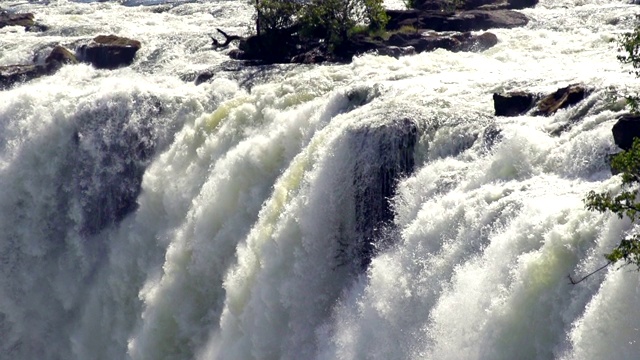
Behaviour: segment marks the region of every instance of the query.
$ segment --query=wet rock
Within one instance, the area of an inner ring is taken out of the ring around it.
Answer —
[[[214,74],[210,72],[206,71],[208,72],[199,73],[194,82],[196,86],[206,82],[212,78],[213,78]]]
[[[403,56],[413,55],[417,53],[413,46],[385,46],[387,47],[382,47],[376,50],[376,54],[380,55],[393,57],[397,59]]]
[[[35,25],[34,15],[31,13],[22,13],[16,14],[5,11],[0,9],[0,28],[7,26],[20,26],[27,27]]]
[[[76,56],[69,50],[62,46],[56,45],[52,50],[45,60],[45,63],[50,63],[54,61],[58,62],[62,64],[74,64],[78,63]]]
[[[0,89],[4,90],[4,89],[8,88],[14,84],[20,82],[25,82],[44,75],[48,75],[50,73],[46,66],[42,65],[28,64],[30,65],[18,65],[0,66]]]
[[[36,23],[33,25],[27,26],[25,27],[25,31],[32,32],[44,32],[48,30],[49,28],[49,26],[40,23]]]
[[[393,46],[402,47],[413,47],[416,53],[428,51],[432,51],[436,49],[445,49],[453,52],[464,51],[481,51],[491,47],[497,43],[497,37],[491,33],[484,33],[480,35],[474,35],[469,32],[456,34],[440,34],[433,32],[422,34],[393,34],[387,42]]]
[[[165,143],[155,126],[163,111],[160,99],[152,98],[138,98],[134,103],[128,99],[115,99],[96,108],[90,108],[75,115],[74,122],[78,124],[74,141],[76,158],[71,171],[74,189],[80,201],[80,214],[79,231],[85,235],[94,235],[111,225],[119,222],[138,207],[137,199],[141,191],[142,177],[160,143]]]
[[[393,219],[393,211],[390,200],[395,193],[398,181],[401,177],[409,175],[415,168],[414,150],[418,137],[418,128],[414,121],[406,119],[396,121],[392,121],[383,125],[367,126],[351,130],[347,134],[351,150],[358,158],[353,169],[353,174],[356,238],[346,239],[341,250],[342,261],[350,262],[361,271],[366,270],[377,250],[385,247],[379,241],[385,241],[384,231],[389,227]]]
[[[538,0],[467,0],[460,3],[460,8],[469,10],[472,9],[520,9],[534,7],[538,2]],[[414,0],[415,5],[414,8],[424,10],[442,10],[451,9],[450,0]]]
[[[445,31],[451,31],[462,32],[486,30],[492,28],[512,28],[524,26],[529,22],[528,18],[523,14],[516,11],[508,10],[473,10],[450,13],[435,11],[403,10],[388,10],[389,21],[387,25],[387,30],[397,30],[404,26],[414,27],[420,29],[429,29],[440,32]]]
[[[509,0],[508,3],[508,8],[511,9],[521,9],[535,7],[539,1],[540,0]]]
[[[515,91],[504,94],[493,93],[493,99],[495,112],[495,116],[518,116],[526,113],[533,108],[540,97],[539,95],[520,91]]]
[[[45,63],[35,64],[0,66],[0,90],[6,89],[19,82],[24,82],[43,76],[53,74],[65,64],[78,62],[70,51],[61,46],[56,46],[47,57],[44,62]]]
[[[613,127],[612,132],[615,144],[619,147],[624,150],[629,150],[631,149],[634,138],[640,137],[640,115],[630,114],[626,114],[621,116]]]
[[[537,107],[533,114],[535,115],[550,116],[558,110],[577,104],[588,96],[590,92],[590,90],[579,84],[573,84],[563,88],[559,89],[555,92],[543,98],[538,102]]]
[[[291,58],[291,63],[310,64],[314,64],[321,63],[327,61],[327,57],[325,53],[317,48],[295,56]]]
[[[142,47],[139,41],[113,35],[100,35],[93,39],[89,44],[83,45],[77,49],[76,54],[79,60],[90,63],[95,67],[99,69],[116,69],[116,68],[130,65],[133,61],[137,52]]]

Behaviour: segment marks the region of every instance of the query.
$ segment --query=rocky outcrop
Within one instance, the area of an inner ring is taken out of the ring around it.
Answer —
[[[85,62],[92,64],[95,68],[102,69],[115,69],[121,67],[130,65],[133,61],[137,52],[142,47],[139,41],[113,35],[101,35],[94,38],[89,44],[83,45],[77,49],[76,54],[79,60]]]
[[[493,93],[495,116],[517,116],[525,114],[535,106],[536,102],[540,99],[540,95],[519,91],[515,91],[504,94]]]
[[[65,64],[73,63],[77,62],[74,55],[68,50],[61,46],[56,46],[46,58],[44,63],[38,63],[23,65],[18,65],[0,66],[0,90],[6,89],[19,82],[24,82],[43,76],[53,74]]]
[[[512,28],[525,26],[529,20],[525,15],[516,11],[508,10],[474,10],[449,13],[434,11],[406,10],[389,10],[387,13],[389,17],[389,21],[387,25],[387,29],[394,30],[404,27],[412,27],[420,29],[430,29],[436,31],[453,31],[462,32],[486,30],[493,28]]]
[[[34,15],[31,13],[24,13],[14,14],[0,9],[0,28],[7,26],[21,26],[26,27],[35,25]]]
[[[591,91],[584,86],[579,84],[573,84],[563,88],[559,89],[555,92],[543,98],[538,102],[537,107],[533,114],[535,115],[550,116],[558,110],[577,104],[588,96]]]
[[[631,149],[634,138],[640,137],[640,115],[626,114],[621,116],[613,127],[612,132],[615,144],[623,150],[627,150]]]

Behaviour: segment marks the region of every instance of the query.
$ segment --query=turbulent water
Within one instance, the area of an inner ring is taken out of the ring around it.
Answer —
[[[637,226],[624,219],[585,210],[582,200],[587,191],[617,190],[621,179],[611,175],[605,159],[616,150],[610,129],[624,109],[622,95],[640,91],[640,82],[616,61],[616,37],[635,26],[639,6],[612,0],[544,0],[535,8],[522,11],[532,20],[524,29],[494,30],[500,43],[483,53],[452,53],[441,50],[398,59],[364,54],[347,65],[241,67],[211,48],[209,36],[217,26],[237,35],[250,31],[252,11],[248,1],[174,2],[34,2],[7,0],[1,5],[9,10],[33,12],[50,30],[39,34],[16,27],[0,28],[0,65],[25,64],[57,43],[72,48],[97,35],[111,33],[140,40],[143,45],[131,67],[99,71],[87,65],[67,65],[56,73],[0,92],[0,359],[495,359],[637,359],[640,352],[640,284],[637,271],[610,267],[574,287],[566,275],[583,276],[604,264],[603,254]],[[513,90],[549,92],[572,83],[583,83],[596,90],[577,106],[548,117],[494,118],[492,93]],[[214,79],[197,87],[192,80],[203,70],[214,71]]]

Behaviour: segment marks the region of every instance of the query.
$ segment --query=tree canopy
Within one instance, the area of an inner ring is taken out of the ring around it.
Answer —
[[[280,33],[284,31],[296,32],[305,37],[326,40],[330,45],[335,46],[348,40],[357,26],[365,26],[371,30],[384,29],[388,19],[381,0],[308,0],[304,1],[288,0],[256,0],[254,5],[256,9],[256,31],[258,35],[268,35],[272,33]]]

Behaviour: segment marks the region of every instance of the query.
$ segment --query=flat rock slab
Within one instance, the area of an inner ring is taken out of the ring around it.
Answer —
[[[429,29],[440,32],[451,31],[462,32],[486,30],[493,28],[512,28],[526,26],[530,20],[523,14],[512,10],[477,10],[461,11],[453,13],[445,13],[437,11],[403,10],[389,10],[387,13],[389,17],[389,22],[386,29],[395,30],[405,27],[412,27],[420,29]]]

